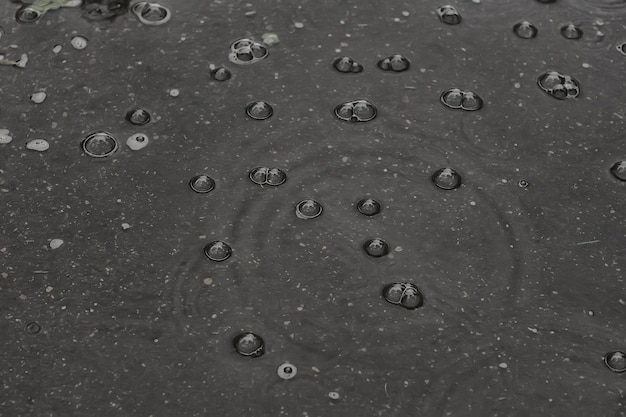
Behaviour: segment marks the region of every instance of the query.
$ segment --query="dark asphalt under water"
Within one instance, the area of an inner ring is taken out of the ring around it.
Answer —
[[[164,26],[144,26],[129,10],[112,20],[90,21],[76,7],[50,11],[35,24],[16,23],[17,2],[6,2],[0,9],[0,49],[10,61],[28,55],[27,67],[0,66],[0,129],[8,129],[13,140],[0,146],[0,299],[1,359],[0,416],[132,415],[137,416],[406,416],[626,416],[626,373],[612,372],[602,361],[606,352],[626,350],[625,229],[626,184],[609,173],[614,163],[626,160],[624,82],[626,2],[619,0],[558,0],[547,5],[534,0],[465,0],[452,3],[463,18],[459,25],[446,25],[436,16],[439,3],[428,1],[289,1],[211,2],[188,0],[163,3],[173,14]],[[242,37],[261,43],[266,32],[279,36],[267,57],[247,66],[229,61],[230,45]],[[411,310],[386,302],[380,292],[391,282],[413,282],[424,296],[424,306]],[[542,91],[536,80],[550,70],[573,78],[581,85],[578,98],[558,100]],[[105,158],[88,157],[81,147],[83,139],[96,130],[110,132],[120,143],[115,155]],[[338,104],[367,99],[378,111],[371,121],[353,123],[334,116]],[[440,100],[441,93],[453,88],[476,93],[484,102],[477,111],[447,108]],[[232,340],[242,332],[254,332],[266,342],[263,356],[238,356]],[[279,186],[254,184],[248,174],[257,167],[280,168],[288,179]],[[463,185],[450,191],[435,187],[430,176],[441,167],[458,171]],[[224,262],[213,262],[203,254],[206,244],[223,240],[233,251]],[[321,216],[305,220],[296,216],[296,204],[311,198],[324,207]],[[269,103],[274,111],[266,120],[251,120],[245,109],[252,101]],[[381,71],[380,61],[396,54],[404,56],[411,65],[403,72]],[[381,203],[381,212],[371,218],[356,211],[355,203],[370,196]],[[216,187],[207,193],[193,193],[188,181],[201,173],[213,179]],[[390,246],[386,256],[368,257],[362,244],[378,237]],[[340,73],[331,64],[346,55],[363,67],[362,72]],[[512,31],[524,19],[536,27],[538,36],[525,40]],[[145,125],[130,124],[126,113],[140,107],[152,116]],[[126,144],[128,136],[145,133],[149,144],[133,152]],[[281,380],[276,370],[286,361],[298,368],[294,378]],[[30,151],[25,144],[41,137],[51,145],[45,152]],[[221,82],[211,78],[212,66],[228,68],[232,77]],[[584,33],[580,39],[566,39],[562,28],[572,23]],[[84,50],[71,47],[76,35],[88,40]],[[32,103],[31,93],[46,91],[44,103]]]

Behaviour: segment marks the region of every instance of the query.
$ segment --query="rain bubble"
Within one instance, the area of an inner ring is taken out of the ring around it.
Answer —
[[[230,246],[224,242],[220,241],[213,241],[204,246],[204,253],[208,259],[217,262],[221,262],[227,260],[232,255],[232,250]]]
[[[282,184],[286,181],[287,177],[285,172],[282,170],[278,168],[270,168],[267,174],[267,184],[271,186],[277,186]]]
[[[232,75],[230,71],[227,68],[223,67],[218,67],[212,70],[211,70],[210,74],[211,78],[217,81],[225,81],[230,79]]]
[[[230,47],[229,60],[234,63],[240,65],[250,65],[266,58],[269,54],[268,49],[262,44],[246,38],[235,41]]]
[[[17,10],[15,18],[18,23],[32,23],[40,19],[44,14],[44,13],[35,8],[28,6],[23,6]]]
[[[117,139],[107,132],[101,131],[90,133],[83,141],[82,146],[83,151],[89,156],[96,158],[102,158],[110,156],[116,152],[119,146]]]
[[[263,185],[267,183],[267,175],[269,171],[269,168],[265,167],[259,167],[255,168],[249,172],[249,177],[252,182],[259,185]]]
[[[417,286],[411,283],[393,283],[385,286],[382,291],[383,298],[390,303],[403,306],[404,307],[411,310],[421,307],[424,303],[424,298]]]
[[[610,171],[613,176],[621,181],[626,181],[626,160],[624,161],[619,161],[613,164],[611,168],[610,167]]]
[[[357,122],[366,122],[375,118],[377,114],[377,108],[372,103],[367,100],[361,99],[343,103],[336,106],[334,110],[336,117],[344,121]]]
[[[462,18],[456,8],[450,5],[445,5],[437,8],[437,13],[441,22],[450,25],[455,25],[461,23]]]
[[[612,371],[618,373],[626,372],[626,354],[621,351],[613,351],[607,353],[604,357],[604,362],[607,367]]]
[[[200,174],[190,179],[189,184],[190,188],[194,191],[198,193],[207,193],[213,190],[216,185],[214,180],[209,176],[204,174]]]
[[[151,121],[151,115],[147,110],[140,108],[129,110],[126,115],[126,120],[128,120],[131,124],[136,125],[144,125]]]
[[[322,205],[318,202],[312,199],[307,199],[300,202],[296,205],[296,216],[301,219],[312,219],[317,217],[321,215],[323,210]]]
[[[406,288],[406,284],[402,283],[393,283],[385,286],[382,292],[384,299],[393,304],[400,304],[404,292]]]
[[[277,370],[277,373],[280,378],[286,380],[292,379],[297,373],[297,368],[293,365],[287,362],[280,365]]]
[[[131,136],[127,139],[127,145],[131,150],[136,151],[141,149],[147,146],[149,142],[149,139],[147,135],[142,133],[138,133]]]
[[[88,40],[85,37],[81,36],[74,36],[71,40],[70,42],[73,47],[77,50],[82,50],[86,48],[88,44]]]
[[[244,356],[257,357],[263,355],[264,351],[264,343],[263,339],[259,336],[251,332],[245,332],[240,334],[234,338],[233,343],[235,349],[237,353]]]
[[[26,148],[30,150],[38,151],[39,152],[43,152],[49,149],[49,143],[44,139],[35,139],[30,141],[26,144]]]
[[[381,69],[387,71],[402,72],[408,70],[410,66],[410,63],[408,59],[402,55],[398,54],[395,54],[383,59],[378,61],[377,66]]]
[[[374,199],[370,198],[365,198],[367,199],[362,199],[357,202],[356,207],[359,212],[364,215],[369,216],[373,216],[380,213],[381,209],[381,204]]]
[[[433,183],[439,188],[445,190],[452,190],[457,188],[461,186],[462,179],[460,175],[454,169],[445,167],[438,170],[433,173],[431,178]]]
[[[535,25],[528,21],[522,21],[517,23],[513,26],[513,30],[514,34],[523,39],[531,39],[536,37],[538,33],[538,30]]]
[[[40,324],[36,322],[29,322],[25,327],[26,332],[30,334],[38,334],[41,330],[42,328]]]
[[[570,76],[562,74],[556,71],[548,71],[538,76],[537,83],[539,88],[549,95],[560,100],[576,98],[580,95],[580,85],[578,81]]]
[[[570,23],[561,27],[560,32],[563,37],[567,39],[576,40],[581,39],[583,35],[583,31],[574,24]]]
[[[171,11],[166,7],[158,3],[153,3],[145,1],[141,1],[136,3],[132,6],[131,10],[140,22],[146,25],[160,25],[169,21],[171,17]]]
[[[463,98],[463,90],[456,88],[452,88],[447,90],[446,90],[441,94],[440,99],[443,104],[448,107],[454,109],[460,109]]]
[[[351,58],[346,56],[342,56],[334,59],[332,63],[333,68],[339,72],[344,73],[359,73],[363,71],[364,67],[360,64]]]
[[[482,98],[475,93],[470,91],[464,91],[462,97],[461,105],[461,109],[468,111],[476,111],[482,108],[483,104]]]
[[[273,115],[273,109],[271,105],[263,101],[257,101],[251,103],[247,105],[246,110],[246,114],[251,118],[255,120],[263,120],[267,119]]]
[[[389,251],[389,247],[387,243],[382,239],[378,238],[374,238],[367,241],[363,244],[363,248],[368,255],[374,257],[381,257],[387,255]]]

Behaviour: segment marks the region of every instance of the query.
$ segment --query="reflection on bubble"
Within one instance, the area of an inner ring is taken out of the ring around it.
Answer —
[[[565,38],[567,39],[576,40],[581,39],[583,35],[583,31],[574,24],[570,22],[570,24],[562,26],[560,30],[561,35]]]
[[[357,202],[356,207],[359,212],[364,215],[369,216],[373,216],[380,213],[381,209],[381,204],[374,199],[370,198],[365,198],[367,199],[362,199]]]
[[[531,39],[536,37],[538,33],[538,29],[531,22],[527,21],[522,21],[517,23],[513,27],[513,32],[519,37],[523,39]]]
[[[452,190],[457,188],[461,186],[462,180],[461,176],[453,169],[448,167],[439,169],[433,173],[431,178],[433,183],[439,188],[445,190]]]
[[[221,262],[227,260],[232,254],[232,250],[229,245],[222,241],[213,241],[204,246],[204,253],[207,258],[213,261],[217,262]]]
[[[26,332],[30,334],[38,334],[41,330],[41,326],[39,323],[35,322],[29,322],[25,327]]]
[[[437,13],[441,22],[451,25],[455,25],[460,24],[462,19],[459,13],[456,8],[450,5],[445,5],[437,8]]]
[[[240,65],[250,65],[266,58],[269,54],[268,49],[262,44],[246,38],[235,41],[230,47],[229,60],[234,63]]]
[[[538,76],[537,83],[539,88],[549,95],[560,100],[577,98],[580,93],[580,86],[577,80],[567,75],[562,74],[556,71],[548,71]]]
[[[83,140],[82,145],[83,150],[88,156],[96,158],[104,158],[113,155],[117,150],[119,146],[117,139],[114,136],[107,132],[102,131],[98,131],[90,134]]]
[[[232,75],[230,71],[227,68],[223,67],[218,67],[214,69],[210,72],[210,74],[211,78],[217,81],[225,81],[230,79]]]
[[[337,118],[345,121],[354,122],[366,122],[374,119],[377,114],[377,108],[372,103],[367,100],[360,99],[339,104],[335,107],[334,112]]]
[[[333,68],[339,72],[344,73],[359,73],[363,71],[363,66],[351,58],[346,56],[342,56],[334,59],[332,63]]]
[[[233,341],[233,345],[237,353],[244,356],[254,357],[258,357],[264,354],[264,343],[263,339],[259,336],[251,332],[245,332],[236,336]]]
[[[626,372],[626,354],[621,351],[613,351],[607,353],[604,357],[604,362],[607,367],[612,371],[618,373]]]
[[[296,206],[296,216],[301,219],[312,219],[317,217],[321,215],[323,210],[323,206],[318,202],[312,199],[306,199],[299,202]]]
[[[136,125],[144,125],[148,123],[151,119],[151,115],[147,110],[140,108],[129,110],[126,115],[126,120],[128,120],[131,124]]]
[[[171,11],[166,7],[158,3],[143,1],[139,1],[130,8],[132,12],[142,24],[149,25],[161,25],[169,21],[171,17]]]
[[[257,101],[251,103],[247,105],[246,110],[246,114],[251,118],[255,120],[263,120],[267,119],[273,115],[273,109],[271,105],[263,101]]]
[[[386,71],[401,72],[408,70],[410,66],[410,63],[408,59],[402,55],[398,54],[395,54],[383,59],[378,61],[377,66],[381,69]]]
[[[387,243],[383,239],[379,238],[375,238],[367,241],[363,244],[363,248],[368,255],[374,257],[381,257],[387,255],[389,252],[389,247]]]
[[[615,163],[614,163],[610,169],[611,174],[617,179],[621,181],[626,181],[626,161],[619,161]]]
[[[200,174],[190,179],[189,184],[190,188],[194,191],[198,193],[207,193],[211,191],[215,188],[215,181],[209,176],[204,174]]]
[[[465,91],[458,88],[451,88],[444,91],[440,96],[440,101],[447,107],[453,109],[459,109],[467,111],[475,111],[480,110],[483,106],[483,99],[477,94],[471,91]]]
[[[292,379],[297,373],[297,368],[293,365],[287,362],[280,365],[277,370],[277,373],[280,378],[286,380]]]
[[[385,286],[382,291],[383,298],[390,303],[403,306],[404,307],[411,310],[423,306],[424,302],[424,298],[417,286],[411,283],[393,283]]]

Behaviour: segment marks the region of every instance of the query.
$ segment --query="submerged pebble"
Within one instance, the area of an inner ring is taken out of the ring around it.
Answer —
[[[30,150],[41,152],[45,151],[49,149],[49,142],[44,139],[35,139],[30,141],[26,144],[26,148]]]
[[[127,139],[127,145],[131,150],[136,151],[141,149],[147,146],[149,142],[149,139],[147,135],[142,133],[138,133],[131,136]]]

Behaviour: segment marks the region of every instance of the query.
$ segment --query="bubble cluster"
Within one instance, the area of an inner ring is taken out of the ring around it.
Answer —
[[[455,170],[451,168],[445,167],[446,168],[441,168],[434,172],[431,177],[432,182],[439,188],[445,190],[452,190],[457,188],[461,186],[462,180],[461,176]]]
[[[575,40],[581,39],[583,37],[583,33],[582,29],[578,27],[573,23],[569,23],[569,24],[562,26],[560,30],[561,35],[566,39]]]
[[[607,353],[604,357],[604,362],[607,367],[612,371],[618,373],[626,372],[626,353],[619,351],[613,351]]]
[[[278,376],[282,379],[287,380],[291,379],[296,376],[297,372],[297,368],[293,365],[287,362],[282,364],[278,367],[277,372]]]
[[[161,25],[167,22],[171,19],[171,11],[166,7],[158,3],[143,1],[139,1],[130,8],[132,12],[142,24],[155,26],[157,25]]]
[[[381,257],[387,255],[389,252],[389,247],[387,243],[383,239],[379,238],[368,239],[363,245],[363,248],[368,255],[374,257]]]
[[[264,185],[277,186],[283,184],[287,180],[287,176],[285,172],[278,168],[257,167],[249,172],[249,177],[252,182],[259,185]]]
[[[424,303],[424,298],[417,286],[411,283],[392,283],[385,286],[382,291],[382,294],[386,301],[393,304],[400,305],[408,309],[415,309],[421,307]]]
[[[233,341],[233,345],[237,353],[244,356],[254,357],[258,357],[264,354],[265,347],[263,339],[259,336],[251,332],[245,332],[236,336]]]
[[[232,253],[232,249],[229,245],[222,241],[214,241],[205,245],[203,250],[206,257],[211,260],[217,262],[221,262],[226,260],[231,257]]]
[[[454,6],[449,5],[445,5],[437,8],[437,14],[441,22],[450,25],[455,25],[460,24],[462,20],[461,16]]]
[[[136,109],[129,110],[126,115],[125,119],[131,123],[131,124],[136,125],[144,125],[151,121],[151,116],[149,112],[142,108],[134,108]]]
[[[119,147],[118,141],[114,136],[107,132],[101,131],[97,131],[88,135],[82,142],[82,148],[85,154],[91,157],[98,158],[104,158],[113,155]]]
[[[273,110],[272,106],[268,103],[263,101],[256,101],[248,104],[246,108],[246,114],[251,118],[255,120],[265,120],[273,115]]]
[[[336,106],[333,113],[341,120],[352,122],[366,122],[375,118],[377,114],[377,108],[372,103],[367,100],[361,99],[351,101],[342,103]]]
[[[548,71],[538,76],[537,83],[539,88],[549,95],[560,100],[576,98],[580,95],[580,86],[578,81],[572,77],[560,73],[556,71]]]
[[[190,179],[189,184],[190,188],[197,193],[207,193],[213,190],[216,186],[215,182],[212,178],[205,174],[201,174],[195,176]]]
[[[366,216],[373,216],[379,214],[381,210],[381,204],[376,200],[372,198],[366,198],[359,200],[356,204],[356,208],[358,212]]]
[[[523,39],[531,39],[536,37],[538,33],[537,27],[530,22],[525,20],[517,23],[513,26],[513,30],[514,34]]]
[[[312,219],[317,217],[321,215],[323,210],[323,206],[318,202],[312,199],[306,199],[299,202],[296,206],[295,212],[297,217],[301,219]]]
[[[347,56],[343,56],[334,59],[332,63],[332,67],[339,72],[344,73],[359,73],[363,71],[364,67],[360,64],[351,58]]]
[[[244,38],[236,41],[230,46],[229,60],[234,63],[240,65],[249,65],[265,59],[269,54],[268,49],[262,44],[249,39]]]
[[[453,109],[459,109],[467,111],[477,111],[483,107],[483,99],[477,94],[471,91],[467,91],[457,88],[450,88],[441,93],[440,100],[446,107]]]
[[[611,174],[617,179],[621,181],[625,181],[626,183],[626,160],[622,161],[619,161],[613,164],[610,169]]]
[[[25,329],[27,333],[32,334],[38,334],[41,330],[42,328],[40,324],[36,322],[30,322],[26,324]]]
[[[401,72],[408,70],[410,66],[410,63],[408,59],[402,55],[398,54],[395,54],[378,61],[377,66],[381,69],[386,71]]]
[[[225,81],[229,80],[232,76],[232,75],[231,71],[224,67],[220,66],[221,67],[217,67],[210,71],[210,76],[213,80],[220,81]]]

